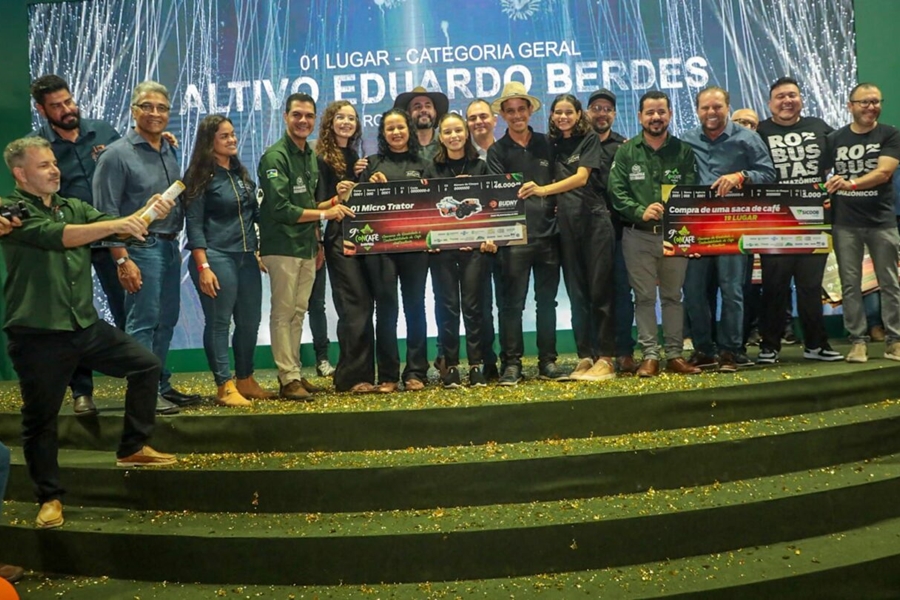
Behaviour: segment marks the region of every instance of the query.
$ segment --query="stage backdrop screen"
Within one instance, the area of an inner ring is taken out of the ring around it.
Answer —
[[[535,131],[546,131],[550,100],[559,93],[573,93],[584,100],[601,85],[618,94],[616,130],[628,137],[637,134],[637,99],[648,89],[662,89],[673,98],[673,132],[695,127],[694,94],[710,83],[730,90],[732,108],[752,107],[765,117],[770,82],[785,74],[797,78],[803,86],[806,114],[820,116],[836,127],[848,121],[844,105],[856,78],[852,0],[813,2],[806,0],[524,0],[143,0],[91,0],[33,5],[30,10],[30,49],[32,76],[57,73],[67,80],[84,116],[108,120],[121,131],[128,129],[130,94],[136,84],[150,78],[169,88],[173,107],[169,128],[181,141],[181,164],[186,168],[198,122],[207,114],[224,113],[235,122],[241,158],[253,173],[260,154],[283,133],[283,101],[291,92],[307,92],[317,99],[319,114],[330,101],[344,98],[354,103],[364,126],[366,154],[374,152],[378,115],[392,107],[395,96],[418,85],[448,95],[452,111],[463,111],[472,98],[497,98],[505,82],[517,79],[546,104],[531,120]],[[203,319],[197,295],[184,269],[183,306],[173,348],[201,348]],[[560,285],[558,328],[570,328],[568,298]],[[264,317],[258,341],[268,344],[268,282],[264,280]],[[329,330],[334,341],[335,316],[328,291]],[[525,328],[534,329],[533,301],[529,298]],[[506,128],[500,120],[495,134],[502,136]]]

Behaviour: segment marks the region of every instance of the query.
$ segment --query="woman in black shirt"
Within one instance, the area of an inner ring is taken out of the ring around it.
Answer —
[[[428,266],[428,255],[423,252],[369,255],[363,259],[375,293],[376,331],[376,353],[379,383],[376,390],[386,393],[397,391],[400,377],[397,338],[397,324],[399,313],[397,285],[399,279],[407,328],[407,355],[403,378],[406,390],[415,391],[424,389],[428,369],[427,346],[427,328],[425,312],[425,289]],[[380,122],[378,136],[378,153],[367,157],[367,166],[360,176],[360,182],[383,183],[396,180],[421,179],[428,163],[421,157],[418,139],[414,134],[411,119],[406,111],[395,108],[384,113]]]
[[[462,312],[466,334],[466,349],[469,366],[469,382],[471,386],[485,386],[486,382],[481,368],[482,362],[483,286],[486,264],[481,252],[496,252],[496,245],[485,241],[477,253],[471,248],[456,250],[439,250],[430,254],[430,265],[437,309],[439,341],[446,360],[447,370],[442,376],[442,384],[448,388],[458,387],[462,381],[459,372],[459,321]],[[439,148],[434,160],[425,171],[425,179],[446,178],[488,174],[487,165],[480,158],[470,138],[466,122],[462,117],[454,113],[446,113],[438,123]]]
[[[323,237],[326,256],[326,265],[331,283],[333,301],[338,315],[337,332],[340,355],[333,379],[336,390],[366,393],[375,391],[374,343],[375,337],[373,322],[374,302],[372,291],[364,269],[362,256],[344,256],[342,228],[339,222],[328,222]],[[355,180],[353,169],[358,160],[361,143],[361,129],[357,113],[351,103],[341,100],[332,103],[327,107],[321,120],[316,150],[320,176],[316,193],[318,203],[338,202],[337,193]]]

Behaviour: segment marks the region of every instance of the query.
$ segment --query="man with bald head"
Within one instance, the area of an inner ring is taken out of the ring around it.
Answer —
[[[731,118],[732,121],[753,131],[757,130],[760,120],[756,111],[750,108],[740,108],[742,109],[735,110]]]

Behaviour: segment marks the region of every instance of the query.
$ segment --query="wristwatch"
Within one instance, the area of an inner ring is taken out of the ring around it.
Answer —
[[[128,256],[124,256],[115,260],[117,266],[121,266],[131,258]]]
[[[743,183],[749,183],[750,181],[750,177],[748,171],[744,170],[743,169],[740,173],[743,179]]]

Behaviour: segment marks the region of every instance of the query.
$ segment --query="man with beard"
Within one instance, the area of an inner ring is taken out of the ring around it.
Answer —
[[[180,411],[178,407],[199,403],[199,396],[182,392],[172,387],[170,380],[171,374],[165,367],[168,351],[180,311],[181,279],[181,251],[179,238],[184,222],[184,209],[179,199],[167,217],[151,222],[146,242],[113,247],[109,250],[116,263],[118,278],[127,295],[125,299],[125,331],[158,357],[163,366],[157,402],[157,414],[174,414]],[[128,215],[139,209],[149,196],[167,190],[180,176],[180,167],[175,150],[163,134],[168,124],[171,105],[167,88],[156,81],[143,81],[132,92],[131,108],[135,126],[121,139],[110,145],[99,158],[91,190],[98,209],[113,216]]]
[[[421,147],[421,156],[430,162],[437,153],[440,145],[435,134],[435,129],[439,119],[449,111],[449,100],[443,93],[426,91],[424,87],[418,86],[411,91],[398,95],[394,104],[394,108],[400,108],[407,111],[410,115]]]
[[[634,341],[632,334],[632,324],[634,320],[634,304],[622,247],[623,225],[620,215],[614,208],[614,204],[608,190],[609,175],[617,150],[626,141],[623,136],[612,130],[616,116],[616,96],[611,90],[601,88],[592,93],[588,102],[589,118],[601,142],[600,168],[591,171],[591,184],[605,200],[609,211],[615,234],[615,250],[613,272],[614,287],[615,345],[617,371],[625,373],[634,373],[638,367],[633,358]]]
[[[92,183],[97,161],[107,146],[122,137],[111,126],[103,121],[81,118],[79,108],[71,94],[66,81],[53,73],[36,79],[31,86],[31,93],[37,111],[47,122],[29,135],[43,137],[49,142],[56,157],[61,175],[59,192],[62,197],[79,199],[93,206]],[[107,249],[98,247],[91,250],[91,262],[105,295],[114,324],[124,330],[125,312],[125,293],[118,280],[116,266]],[[96,414],[97,410],[93,402],[93,384],[91,370],[80,368],[75,371],[70,385],[76,417]]]
[[[481,158],[485,159],[489,148],[495,141],[496,116],[492,110],[489,103],[485,99],[477,98],[470,103],[466,109],[466,117],[471,137]]]
[[[682,356],[683,310],[681,292],[689,260],[685,257],[664,257],[662,219],[664,211],[661,195],[661,184],[690,185],[696,183],[696,168],[694,154],[690,147],[668,132],[671,115],[670,100],[664,92],[650,90],[640,98],[638,117],[643,130],[641,135],[625,142],[617,152],[610,177],[609,188],[614,205],[625,221],[622,246],[631,286],[634,290],[639,342],[644,356],[636,374],[641,377],[658,375],[660,358],[656,312],[657,287],[662,310],[662,322],[668,371],[677,374],[699,374],[701,369],[689,364]]]
[[[900,361],[900,288],[897,273],[899,235],[894,210],[894,189],[892,178],[900,160],[900,132],[894,127],[879,123],[883,99],[879,88],[869,83],[861,83],[851,90],[847,107],[854,121],[828,136],[829,157],[833,160],[834,176],[826,182],[826,190],[832,195],[833,217],[832,233],[842,289],[844,323],[853,346],[845,359],[849,362],[866,362],[868,336],[861,292],[861,264],[865,245],[869,249],[881,295],[882,319],[886,335],[885,359]]]
[[[824,361],[842,361],[842,355],[830,348],[823,316],[821,298],[821,285],[827,259],[827,254],[761,254],[763,305],[766,309],[760,312],[760,332],[762,337],[757,363],[770,364],[777,362],[784,330],[784,313],[790,308],[791,294],[790,284],[793,277],[796,286],[798,316],[802,325],[804,342],[804,359]],[[787,184],[807,184],[824,182],[828,168],[826,150],[827,137],[834,129],[817,117],[801,116],[803,101],[798,82],[790,77],[781,77],[770,88],[769,110],[772,116],[759,124],[757,131],[768,147],[776,170],[776,181]]]
[[[738,366],[749,366],[754,363],[744,354],[743,337],[743,285],[745,280],[746,256],[733,254],[698,257],[689,262],[684,285],[684,305],[689,314],[695,351],[690,361],[692,365],[703,368],[717,365],[720,372],[734,373]],[[717,86],[710,86],[699,91],[696,97],[696,108],[700,127],[686,132],[684,139],[694,150],[701,185],[708,185],[720,198],[748,183],[759,184],[772,182],[776,175],[765,144],[756,133],[729,120],[730,98],[727,91]],[[710,325],[711,313],[707,297],[707,286],[713,266],[722,296],[721,320],[717,331],[719,355],[716,360],[716,345],[712,338]]]

